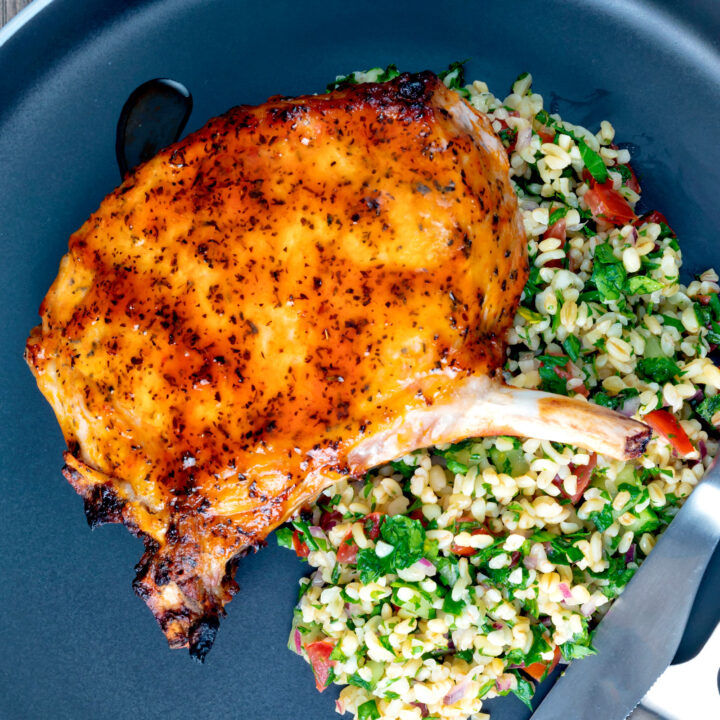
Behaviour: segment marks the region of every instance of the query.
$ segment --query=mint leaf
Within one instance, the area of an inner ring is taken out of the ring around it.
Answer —
[[[511,691],[532,711],[532,705],[531,701],[535,691],[534,685],[529,681],[523,677],[518,672],[513,671],[517,679],[517,687]]]
[[[660,289],[663,287],[662,283],[652,278],[641,276],[634,276],[627,279],[626,286],[626,292],[631,295],[638,294],[646,294],[651,293]]]
[[[606,182],[608,178],[608,170],[603,160],[599,154],[594,151],[586,144],[584,140],[578,140],[578,146],[582,159],[587,169],[595,180],[600,183]]]
[[[612,246],[606,242],[605,243],[598,245],[595,249],[593,257],[595,261],[605,264],[616,264],[621,263],[621,260],[617,258],[614,254]]]
[[[607,301],[614,300],[619,300],[623,295],[623,289],[626,278],[626,272],[623,264],[608,264],[596,263],[594,266],[591,281],[600,293],[602,298]]]

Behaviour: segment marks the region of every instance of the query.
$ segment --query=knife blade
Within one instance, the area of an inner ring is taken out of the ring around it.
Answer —
[[[720,667],[720,623],[698,654],[693,658],[681,664],[673,665],[666,669],[642,700],[642,706],[661,715],[668,720],[682,720],[689,717],[698,720],[702,718],[720,718],[720,693],[718,689],[718,671]],[[635,720],[634,712],[630,720]]]
[[[614,603],[598,627],[593,641],[597,654],[572,663],[532,716],[532,720],[624,720],[671,662],[681,640],[694,598],[707,565],[720,537],[720,465],[715,463],[678,513],[622,594]]]

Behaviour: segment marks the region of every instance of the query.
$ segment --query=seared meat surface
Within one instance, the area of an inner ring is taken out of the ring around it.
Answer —
[[[58,275],[41,307],[42,323],[28,339],[27,358],[40,388],[55,410],[68,444],[64,474],[84,498],[90,523],[122,522],[146,541],[146,552],[138,567],[136,589],[153,611],[173,648],[187,646],[201,659],[211,645],[222,610],[235,591],[233,563],[333,481],[430,444],[496,432],[533,435],[585,445],[622,458],[640,452],[649,435],[644,426],[578,401],[504,388],[495,376],[504,361],[504,335],[512,320],[527,274],[524,231],[509,179],[507,155],[488,122],[429,72],[384,83],[359,85],[326,95],[270,100],[259,107],[237,107],[135,170],[72,237]]]

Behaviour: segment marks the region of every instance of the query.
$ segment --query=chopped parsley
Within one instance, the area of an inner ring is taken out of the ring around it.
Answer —
[[[569,334],[562,344],[565,350],[572,361],[575,362],[579,359],[581,346],[580,340],[574,334]]]
[[[682,372],[678,366],[672,359],[665,357],[646,358],[640,360],[637,364],[637,370],[640,376],[645,379],[656,382],[661,385],[671,381]]]
[[[602,511],[598,512],[597,511],[589,513],[589,518],[595,525],[599,532],[603,532],[612,525],[614,520],[611,506],[609,503],[604,506]]]
[[[560,645],[561,652],[564,659],[569,662],[576,659],[580,659],[597,653],[596,651],[592,646],[574,642],[567,642]]]
[[[606,393],[601,391],[596,393],[592,396],[592,400],[597,404],[612,409],[617,409],[623,406],[626,400],[639,395],[639,391],[635,388],[625,388],[614,396],[610,396]]]
[[[382,557],[378,556],[375,548],[366,548],[359,551],[357,555],[357,565],[360,576],[361,582],[365,584],[375,581],[380,577],[394,571],[407,568],[423,557],[434,559],[437,555],[437,542],[428,540],[424,529],[420,521],[405,516],[400,515],[387,518],[381,527],[380,532],[383,541],[392,547],[392,551]]]
[[[470,93],[465,87],[464,66],[468,59],[461,61],[457,61],[450,64],[447,70],[439,74],[439,78],[444,82],[447,87],[457,92],[466,99],[470,99]]]
[[[564,368],[568,363],[570,359],[566,356],[542,355],[538,358],[541,363],[538,371],[541,379],[541,389],[556,394],[568,395],[567,382],[565,378],[561,377],[555,368]]]
[[[293,549],[293,531],[288,527],[282,527],[275,531],[275,535],[277,542],[278,546],[290,549]]]
[[[712,418],[720,409],[720,394],[717,395],[706,397],[698,404],[695,410],[704,420],[710,424],[712,424]]]
[[[568,207],[563,206],[555,209],[550,213],[548,222],[548,226],[552,226],[561,219],[565,217],[568,211]]]
[[[358,720],[378,720],[381,716],[375,700],[370,700],[357,707],[358,715]]]

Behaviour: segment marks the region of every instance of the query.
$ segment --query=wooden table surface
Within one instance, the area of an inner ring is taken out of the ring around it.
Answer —
[[[5,24],[24,7],[30,3],[30,0],[0,0],[0,26]]]

